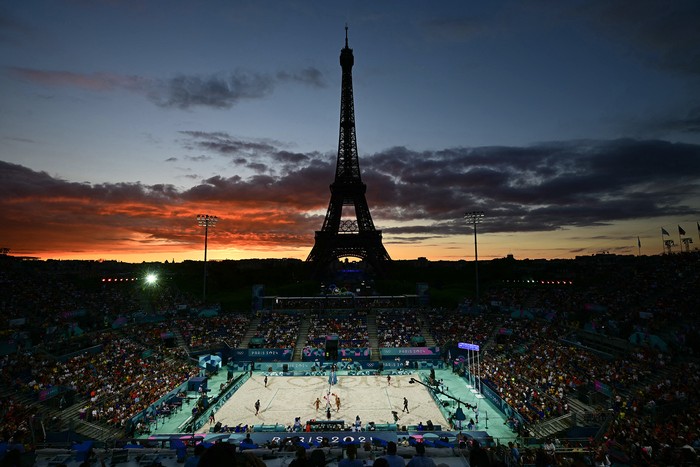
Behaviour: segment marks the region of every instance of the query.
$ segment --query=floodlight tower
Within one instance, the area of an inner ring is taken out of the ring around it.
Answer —
[[[208,235],[208,231],[210,227],[213,228],[218,221],[218,217],[205,214],[197,215],[197,222],[199,226],[204,227],[205,231],[204,242],[204,264],[203,287],[203,303],[206,304],[206,293],[207,271],[207,257]]]
[[[485,215],[483,211],[472,211],[465,214],[464,218],[473,225],[474,241],[475,263],[475,289],[476,303],[478,307],[479,301],[479,287],[478,264],[478,259],[477,236],[477,224],[481,222]]]

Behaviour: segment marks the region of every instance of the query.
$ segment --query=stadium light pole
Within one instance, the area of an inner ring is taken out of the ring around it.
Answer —
[[[203,286],[203,303],[206,304],[206,294],[207,272],[207,258],[208,236],[208,231],[210,227],[213,228],[218,221],[218,216],[211,216],[207,214],[201,214],[197,216],[197,222],[199,226],[204,227],[205,231],[204,242],[204,263]]]
[[[467,221],[471,223],[473,227],[474,237],[474,245],[475,267],[475,289],[476,303],[478,307],[479,301],[479,287],[478,264],[478,258],[477,235],[477,224],[481,222],[484,217],[484,211],[472,211],[466,213],[464,217]]]

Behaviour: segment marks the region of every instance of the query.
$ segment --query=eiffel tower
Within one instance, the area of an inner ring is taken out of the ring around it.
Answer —
[[[366,261],[376,274],[382,274],[387,264],[391,259],[383,245],[381,231],[375,229],[365,195],[366,187],[361,178],[357,148],[352,80],[352,69],[354,62],[353,50],[348,46],[348,29],[346,25],[345,32],[345,45],[340,54],[340,63],[342,70],[341,105],[339,141],[335,180],[330,186],[331,196],[327,212],[321,230],[315,232],[315,243],[306,261],[314,264],[317,275],[342,257],[353,257]],[[343,217],[343,206],[354,207],[354,220],[349,212]]]

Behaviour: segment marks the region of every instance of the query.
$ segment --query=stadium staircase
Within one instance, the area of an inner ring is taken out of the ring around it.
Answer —
[[[302,352],[305,345],[308,340],[308,334],[311,322],[311,317],[307,312],[304,316],[299,325],[298,335],[294,350],[292,361],[299,362],[297,361],[302,361]]]
[[[24,392],[14,391],[10,388],[3,388],[0,395],[5,400],[12,399],[27,407],[30,412],[35,411],[35,418],[42,421],[42,428],[47,432],[74,432],[87,438],[100,441],[108,441],[124,437],[124,429],[116,428],[105,425],[91,423],[80,419],[79,414],[81,407],[86,405],[87,399],[78,399],[70,406],[64,409],[52,407],[40,402],[34,397]]]
[[[428,347],[432,347],[436,345],[436,342],[430,330],[428,323],[420,319],[418,321],[421,330],[421,334],[425,341],[425,345]]]
[[[566,431],[574,427],[593,427],[596,431],[604,423],[609,415],[599,407],[594,407],[587,404],[576,398],[568,398],[569,413],[559,417],[532,425],[529,428],[534,437],[543,439],[561,436],[561,433]]]
[[[175,328],[173,331],[174,338],[175,336],[176,347],[181,348],[184,350],[185,355],[189,355],[189,351],[190,351],[189,347],[184,337],[180,331],[179,329]]]
[[[377,324],[376,320],[377,314],[376,310],[371,310],[367,313],[366,320],[367,329],[369,340],[369,344],[371,357],[371,361],[381,361],[381,356],[379,350],[379,345]]]
[[[260,324],[260,316],[255,316],[250,322],[246,333],[241,340],[240,347],[243,348],[249,348],[249,344],[251,339],[256,335],[258,328]]]
[[[85,400],[78,400],[72,405],[62,410],[49,405],[48,401],[41,403],[36,396],[28,392],[15,390],[10,387],[3,387],[0,391],[0,397],[4,400],[13,400],[27,408],[28,413],[27,417],[42,421],[42,427],[47,431],[72,431],[91,439],[102,441],[107,441],[123,437],[124,429],[99,425],[80,420],[79,415],[80,408],[85,405]],[[30,417],[32,413],[36,414]]]
[[[575,425],[575,417],[573,413],[569,413],[559,417],[534,424],[529,427],[529,429],[533,437],[543,439],[552,437],[556,437],[557,434],[567,430]]]
[[[577,330],[574,336],[577,344],[598,352],[616,357],[625,357],[633,350],[633,346],[628,340],[620,338],[592,332]]]
[[[596,409],[575,398],[568,398],[569,412],[561,416],[533,424],[528,427],[534,437],[544,439],[552,437],[560,437],[562,432],[564,432],[575,426],[589,426],[597,411]]]
[[[482,343],[481,351],[485,351],[489,349],[493,346],[496,341],[496,339],[499,334],[500,330],[503,327],[500,325],[496,325],[498,326],[495,326],[492,332],[483,344]]]
[[[640,393],[646,393],[646,388],[653,387],[658,387],[659,384],[667,380],[673,381],[675,377],[673,375],[677,372],[681,372],[685,363],[681,362],[674,362],[669,365],[665,366],[656,365],[652,374],[646,377],[641,379],[626,389],[618,389],[617,393],[621,396],[622,400],[628,400]]]
[[[57,411],[53,414],[61,424],[63,428],[77,433],[84,436],[89,439],[106,442],[116,439],[121,439],[124,435],[124,429],[109,426],[104,424],[88,422],[80,419],[79,413],[81,408],[87,403],[86,399],[77,399],[73,405],[61,411]]]

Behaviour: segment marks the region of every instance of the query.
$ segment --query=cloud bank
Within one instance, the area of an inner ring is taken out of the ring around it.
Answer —
[[[201,107],[219,109],[231,108],[243,100],[264,98],[272,93],[278,85],[285,83],[298,83],[318,88],[325,87],[324,77],[320,71],[311,67],[294,72],[279,72],[275,74],[253,73],[242,71],[237,71],[226,74],[206,75],[193,75],[181,74],[169,79],[156,79],[139,76],[108,73],[79,73],[70,71],[44,70],[20,67],[12,67],[7,70],[15,78],[40,85],[56,87],[65,86],[78,88],[96,92],[109,92],[119,90],[125,90],[143,95],[156,105],[167,108],[177,108],[183,110]]]
[[[483,231],[496,233],[541,232],[574,227],[597,226],[632,220],[644,220],[654,227],[660,217],[700,215],[700,146],[655,140],[626,140],[553,142],[524,147],[449,148],[444,150],[417,152],[399,146],[374,154],[361,156],[362,178],[368,187],[366,196],[377,228],[383,230],[386,242],[409,243],[427,239],[464,235],[463,213],[470,210],[484,210],[490,218]],[[289,152],[278,143],[246,141],[221,132],[184,131],[182,146],[237,165],[256,168],[249,175],[211,176],[184,190],[170,185],[145,185],[138,183],[95,184],[71,182],[15,164],[0,161],[0,223],[5,226],[2,246],[25,251],[79,251],[86,248],[108,251],[194,247],[200,243],[201,233],[193,221],[195,215],[203,211],[223,218],[217,229],[217,243],[255,249],[288,248],[312,248],[314,233],[321,225],[329,197],[328,184],[333,181],[335,156],[330,154]],[[188,160],[196,170],[197,159]]]

